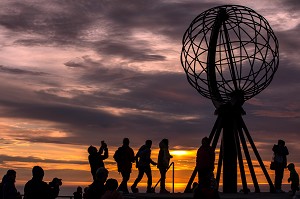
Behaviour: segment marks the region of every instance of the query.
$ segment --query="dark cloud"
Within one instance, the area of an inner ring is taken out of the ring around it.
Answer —
[[[16,75],[33,75],[37,76],[46,75],[48,74],[43,72],[38,72],[26,70],[14,68],[10,68],[3,66],[0,65],[0,73],[6,73]]]
[[[0,155],[0,163],[2,164],[6,162],[12,162],[10,161],[19,162],[31,162],[48,163],[55,163],[72,164],[87,164],[87,162],[85,161],[79,161],[81,160],[73,161],[60,160],[48,159],[42,159],[37,157],[33,157],[15,156],[14,157],[5,155]]]

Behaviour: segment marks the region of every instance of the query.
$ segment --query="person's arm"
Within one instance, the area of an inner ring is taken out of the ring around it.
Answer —
[[[102,160],[104,160],[108,158],[108,148],[104,148],[103,151],[104,149],[104,155],[102,155],[100,154],[101,161]]]
[[[286,146],[284,148],[285,155],[289,155],[289,152]]]
[[[130,153],[130,162],[134,163],[135,161],[135,157],[134,152],[131,148]]]

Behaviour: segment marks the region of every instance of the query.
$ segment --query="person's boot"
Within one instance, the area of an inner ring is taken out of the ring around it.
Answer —
[[[132,185],[131,187],[132,193],[138,193],[139,192],[138,189],[138,187],[137,189],[135,185]]]
[[[146,194],[147,193],[155,193],[155,192],[154,188],[147,188]]]

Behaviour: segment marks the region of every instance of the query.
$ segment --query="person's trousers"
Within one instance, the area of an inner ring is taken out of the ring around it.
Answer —
[[[119,186],[118,190],[123,192],[124,193],[129,193],[127,183],[129,181],[130,177],[130,172],[121,172],[122,177],[122,181]]]
[[[166,175],[167,169],[165,168],[159,168],[160,173],[161,175],[160,188],[161,190],[165,190],[165,185]]]
[[[281,189],[282,181],[284,173],[284,167],[282,166],[277,166],[277,168],[275,170],[275,189],[277,190]]]
[[[148,166],[139,166],[138,168],[138,172],[139,170],[138,176],[134,182],[134,185],[133,183],[132,187],[136,187],[139,182],[140,182],[143,177],[144,173],[146,174],[148,179],[147,184],[147,190],[151,190],[152,184],[152,173],[150,165],[146,165]]]

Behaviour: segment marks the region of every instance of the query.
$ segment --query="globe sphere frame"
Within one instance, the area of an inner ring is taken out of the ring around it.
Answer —
[[[238,91],[242,93],[243,101],[250,99],[266,88],[271,82],[279,64],[279,46],[278,41],[271,27],[265,18],[251,9],[243,6],[235,5],[225,5],[216,7],[203,12],[194,19],[184,34],[182,42],[181,62],[187,77],[189,83],[203,96],[212,100],[217,109],[219,105],[224,104],[232,100],[232,93]],[[214,62],[209,63],[210,49],[213,31],[216,24],[215,22],[220,14],[220,10],[226,10],[226,15],[218,31],[218,37],[215,49]]]

